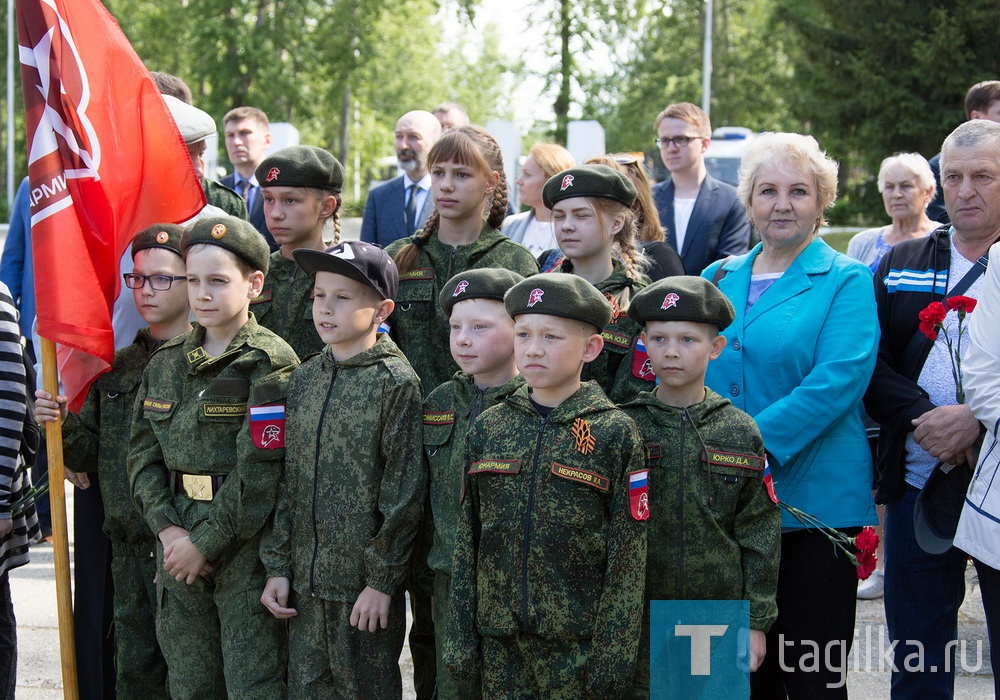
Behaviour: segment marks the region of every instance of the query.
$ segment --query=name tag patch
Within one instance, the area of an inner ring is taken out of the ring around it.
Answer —
[[[245,415],[247,411],[247,407],[245,403],[230,404],[226,403],[207,403],[203,405],[203,415],[207,417],[226,416],[241,416]]]
[[[250,407],[251,436],[255,446],[259,448],[273,450],[285,447],[285,406],[281,404]]]
[[[472,464],[467,473],[471,475],[483,473],[517,474],[520,470],[519,460],[480,460]]]
[[[257,304],[265,302],[272,300],[273,292],[270,288],[266,290],[263,290],[260,294],[250,301],[250,304]]]
[[[447,411],[439,412],[423,411],[423,425],[447,425],[454,424],[455,415],[455,411]]]
[[[604,342],[623,349],[631,348],[632,338],[627,335],[606,330],[601,333]]]
[[[646,443],[646,448],[648,459],[651,461],[660,459],[662,450],[661,449],[661,443]]]
[[[705,460],[711,465],[742,468],[760,472],[764,467],[765,458],[754,455],[724,452],[720,451],[706,450],[706,456]]]
[[[430,280],[434,278],[434,272],[433,268],[417,268],[399,276],[400,281],[427,280]]]
[[[610,487],[610,480],[606,477],[599,474],[582,469],[568,466],[553,462],[551,466],[551,473],[562,478],[591,486],[603,492],[607,492]]]
[[[143,401],[143,409],[149,411],[157,413],[166,413],[170,411],[174,405],[174,401],[156,399],[154,398],[145,398]]]

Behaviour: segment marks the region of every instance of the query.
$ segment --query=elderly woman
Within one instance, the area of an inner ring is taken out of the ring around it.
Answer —
[[[723,332],[727,342],[721,357],[710,363],[705,383],[756,419],[766,447],[778,499],[851,536],[876,521],[871,490],[871,458],[863,428],[861,400],[876,362],[878,327],[870,271],[862,264],[834,251],[817,235],[827,209],[835,202],[838,165],[823,154],[813,137],[770,132],[751,142],[742,160],[738,194],[762,240],[746,254],[711,264],[702,275],[716,282],[737,308],[735,322]],[[752,698],[846,698],[845,668],[854,632],[857,574],[849,559],[832,546],[823,531],[807,527],[785,511],[777,596],[778,618],[767,637],[767,654],[759,670],[751,676]]]
[[[926,159],[918,153],[899,153],[883,160],[878,175],[878,190],[882,194],[885,210],[892,220],[891,224],[858,232],[849,242],[847,254],[867,265],[874,272],[884,254],[893,246],[905,240],[926,236],[941,224],[927,217],[926,210],[933,198],[936,190],[934,175]]]
[[[551,212],[542,203],[542,189],[547,180],[557,173],[573,167],[575,163],[573,156],[563,147],[556,144],[542,143],[533,146],[521,167],[521,172],[517,180],[519,202],[530,207],[529,211],[509,216],[503,222],[501,231],[513,240],[527,247],[536,257],[557,247],[553,228],[550,221]]]

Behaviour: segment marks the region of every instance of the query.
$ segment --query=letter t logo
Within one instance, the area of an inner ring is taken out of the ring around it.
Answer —
[[[728,625],[675,625],[674,632],[678,637],[687,636],[691,638],[691,676],[706,676],[711,675],[711,638],[723,636],[728,629]]]

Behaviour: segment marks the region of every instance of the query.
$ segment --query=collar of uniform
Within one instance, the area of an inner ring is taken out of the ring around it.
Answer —
[[[279,249],[270,255],[269,266],[267,277],[268,280],[284,281],[292,278],[301,272],[299,267],[294,261],[284,257]]]
[[[372,347],[362,351],[342,361],[335,360],[328,344],[324,347],[321,353],[325,367],[332,368],[362,367],[376,364],[390,357],[404,357],[402,353],[386,333],[378,333],[376,342]]]
[[[483,392],[484,403],[491,405],[500,401],[511,395],[525,383],[522,375],[518,375],[499,387],[488,387]],[[453,377],[456,389],[455,394],[457,399],[464,403],[475,399],[479,391],[474,382],[474,377],[460,370]]]
[[[237,332],[224,352],[215,356],[209,356],[204,353],[203,346],[205,335],[205,328],[194,322],[192,331],[188,335],[182,347],[188,362],[190,373],[194,373],[237,351],[259,327],[255,317],[251,311],[248,321]]]
[[[597,383],[592,380],[581,384],[580,388],[558,406],[554,408],[548,416],[548,421],[554,423],[570,423],[584,415],[606,411],[615,407]],[[528,386],[523,383],[507,400],[522,411],[537,415],[536,411],[531,405]]]
[[[662,403],[656,396],[655,389],[640,392],[635,398],[622,405],[622,409],[643,406],[655,411],[655,415],[661,416],[672,422],[680,419],[684,409],[694,421],[699,422],[708,414],[730,403],[728,399],[724,398],[706,386],[706,395],[703,401],[683,409]]]
[[[482,253],[500,243],[508,238],[495,229],[484,223],[477,240],[465,245],[455,246],[441,242],[437,234],[433,235],[425,247],[434,251],[439,255],[449,256],[454,251],[466,255],[473,255]]]

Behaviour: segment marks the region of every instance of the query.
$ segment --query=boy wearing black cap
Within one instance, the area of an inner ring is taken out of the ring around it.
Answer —
[[[433,539],[427,563],[435,573],[433,587],[437,658],[437,696],[439,700],[462,700],[480,697],[481,685],[478,675],[470,682],[460,682],[448,672],[443,656],[455,536],[460,508],[460,498],[465,470],[464,445],[467,433],[482,411],[504,400],[524,384],[514,360],[514,324],[503,303],[504,293],[524,278],[517,273],[498,268],[480,268],[458,274],[444,284],[438,302],[449,319],[451,355],[460,368],[451,379],[434,390],[424,402],[423,421],[424,447],[429,467],[431,513],[424,515],[432,524]]]
[[[270,254],[264,239],[248,222],[224,216],[200,219],[184,232],[180,247],[185,258],[188,299],[197,322],[191,332],[166,342],[151,357],[136,398],[127,466],[133,497],[147,524],[157,536],[157,636],[168,666],[169,693],[174,700],[225,697],[268,700],[285,695],[285,639],[284,625],[268,616],[258,602],[266,577],[258,555],[260,535],[274,508],[285,447],[284,414],[285,386],[298,358],[285,342],[258,324],[249,310],[249,301],[259,294]]]
[[[514,286],[505,296],[506,311],[515,319],[515,357],[526,384],[500,404],[483,412],[470,430],[466,448],[466,476],[452,568],[451,608],[445,645],[446,665],[459,677],[468,678],[481,668],[484,697],[608,698],[620,695],[630,682],[640,634],[646,550],[645,522],[650,512],[632,483],[645,477],[645,453],[636,426],[609,401],[598,385],[579,380],[583,365],[601,353],[601,330],[611,317],[610,305],[601,293],[578,276],[556,273],[528,278]]]
[[[310,146],[295,146],[282,149],[263,160],[254,173],[261,186],[265,219],[269,230],[280,248],[271,255],[262,291],[251,303],[251,309],[261,325],[271,330],[288,342],[301,359],[321,351],[325,345],[312,321],[313,277],[301,269],[293,258],[293,251],[300,249],[323,251],[330,244],[324,242],[324,230],[334,245],[340,241],[339,213],[345,169],[333,155],[321,148]]]
[[[125,285],[131,289],[138,311],[149,327],[138,332],[132,345],[117,351],[110,370],[94,382],[79,413],[66,413],[66,397],[60,395],[55,402],[47,391],[36,390],[35,416],[40,423],[56,421],[62,413],[64,454],[67,479],[83,490],[91,487],[87,472],[98,472],[105,517],[103,528],[111,541],[114,612],[116,687],[117,697],[167,698],[167,668],[155,636],[156,595],[153,583],[156,573],[155,538],[132,503],[125,466],[133,406],[143,372],[152,353],[165,341],[190,331],[185,268],[180,249],[182,227],[172,224],[156,224],[138,233],[132,243],[133,270],[124,276]]]
[[[288,431],[295,448],[288,457],[272,528],[262,542],[260,555],[269,575],[261,600],[276,619],[289,619],[289,698],[363,697],[400,699],[403,687],[398,663],[407,622],[402,584],[426,496],[426,473],[421,454],[421,395],[418,377],[394,342],[377,328],[393,311],[399,273],[392,259],[375,244],[345,241],[324,251],[295,250],[295,261],[306,273],[315,275],[313,318],[326,347],[292,374],[288,395]]]
[[[649,457],[648,501],[651,510],[646,571],[646,617],[631,698],[649,698],[650,688],[649,600],[748,600],[750,604],[750,671],[756,670],[765,654],[764,636],[777,616],[775,601],[780,545],[780,511],[764,482],[765,449],[754,420],[703,384],[709,360],[717,358],[727,344],[720,332],[732,322],[735,312],[729,300],[710,282],[699,277],[682,276],[664,279],[642,290],[633,298],[628,315],[645,326],[643,338],[658,386],[621,407],[639,426]]]

